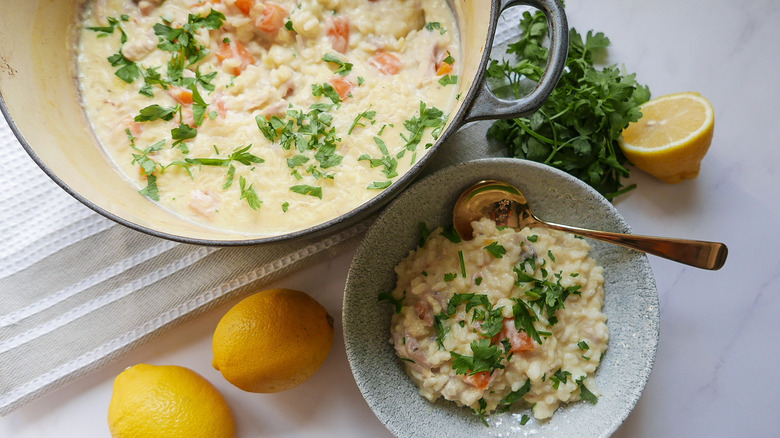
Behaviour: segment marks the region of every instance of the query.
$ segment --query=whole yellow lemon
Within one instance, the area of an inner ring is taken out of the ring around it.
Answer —
[[[125,370],[116,377],[111,401],[109,406],[108,419],[111,435],[115,438],[149,438],[153,437],[178,438],[226,438],[235,436],[235,424],[230,407],[216,388],[204,378],[188,368],[170,365],[160,366],[139,364]]]
[[[272,393],[290,389],[306,381],[321,367],[329,353],[334,339],[333,320],[322,305],[304,292],[287,289],[270,289],[252,295],[239,302],[226,313],[217,325],[213,338],[213,366],[220,371],[227,380],[242,390],[260,393]]]

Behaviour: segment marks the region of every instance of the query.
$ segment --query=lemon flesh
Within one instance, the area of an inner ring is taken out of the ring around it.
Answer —
[[[623,132],[619,143],[622,151],[633,165],[665,182],[676,183],[697,177],[699,173],[701,163],[711,144],[714,131],[714,110],[710,102],[700,94],[695,92],[685,92],[667,95],[649,101],[640,107],[643,115],[638,121],[630,124]]]

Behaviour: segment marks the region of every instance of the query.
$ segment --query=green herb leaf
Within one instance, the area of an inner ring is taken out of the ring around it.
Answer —
[[[457,232],[453,227],[445,227],[447,228],[442,228],[441,234],[444,236],[453,243],[457,244],[462,242],[462,240],[460,236]]]
[[[588,376],[584,375],[575,381],[577,385],[580,390],[580,398],[585,401],[593,405],[597,404],[598,398],[586,387],[584,382],[587,377]]]
[[[323,61],[336,64],[339,67],[333,72],[340,75],[345,76],[351,72],[353,65],[352,63],[344,62],[334,55],[326,53],[322,59]]]
[[[560,369],[554,373],[554,375],[550,379],[553,383],[553,388],[557,390],[561,383],[566,384],[569,377],[571,377],[571,373]]]
[[[374,181],[368,185],[366,189],[375,189],[379,190],[384,189],[388,187],[392,184],[392,181]]]
[[[248,204],[253,210],[257,210],[263,202],[259,198],[252,185],[247,186],[246,179],[242,176],[239,180],[240,186],[240,190],[241,194],[240,199],[246,199]]]
[[[380,302],[385,301],[393,305],[395,309],[395,313],[400,313],[402,309],[404,300],[406,296],[406,291],[404,291],[403,295],[400,299],[396,299],[390,292],[383,292],[378,295],[378,299]]]
[[[485,247],[483,248],[486,250],[492,255],[496,258],[503,258],[503,255],[506,254],[506,248],[501,245],[500,245],[496,242],[492,242],[492,243]]]
[[[312,196],[317,198],[322,199],[322,187],[319,187],[307,185],[296,185],[291,187],[290,186],[290,191],[294,192],[299,194]]]
[[[419,222],[418,225],[418,229],[420,233],[420,240],[418,244],[419,247],[423,247],[428,238],[430,234],[430,232],[427,227],[427,224],[424,222]]]
[[[540,109],[531,116],[512,120],[499,120],[492,125],[488,132],[489,137],[506,144],[512,156],[544,163],[565,171],[589,184],[610,200],[634,186],[623,188],[622,180],[630,174],[624,165],[627,161],[617,142],[624,128],[641,117],[639,106],[650,98],[649,89],[636,82],[635,74],[624,74],[616,64],[597,69],[594,59],[609,46],[610,40],[602,33],[589,32],[584,36],[571,28],[568,56],[564,72],[552,93]],[[545,44],[548,30],[544,14],[525,12],[520,22],[523,37],[508,46],[507,54],[510,60],[492,61],[487,73],[491,80],[499,83],[497,90],[505,90],[514,98],[520,98],[528,84],[539,80],[544,71],[549,52]]]
[[[446,119],[442,111],[434,107],[428,108],[422,100],[420,104],[419,116],[414,116],[404,122],[404,126],[409,133],[408,137],[402,134],[401,137],[406,143],[404,147],[408,150],[414,150],[421,141],[425,129],[431,128],[434,139],[438,138],[438,134],[444,126]]]
[[[426,30],[431,31],[438,30],[442,36],[445,32],[446,34],[446,29],[443,28],[440,22],[430,22],[426,23],[425,28]]]
[[[352,134],[353,130],[358,126],[366,126],[359,122],[363,119],[371,120],[372,125],[374,122],[374,118],[376,114],[376,111],[370,110],[367,109],[356,116],[353,122],[348,131],[348,134]]]
[[[453,358],[453,368],[456,372],[456,374],[471,375],[484,371],[491,372],[495,370],[505,368],[502,363],[503,357],[503,351],[496,345],[492,345],[490,339],[480,339],[472,342],[470,346],[474,356],[461,355],[455,352],[449,352]]]
[[[140,194],[149,198],[155,201],[159,201],[160,200],[158,187],[156,182],[158,178],[152,174],[147,174],[147,186],[143,189],[139,191]]]
[[[517,390],[511,392],[501,399],[499,403],[499,407],[506,409],[516,402],[521,400],[526,394],[530,392],[531,388],[531,380],[527,379],[525,383]]]
[[[445,86],[450,85],[454,85],[458,83],[458,76],[456,75],[444,75],[438,81],[440,85]]]

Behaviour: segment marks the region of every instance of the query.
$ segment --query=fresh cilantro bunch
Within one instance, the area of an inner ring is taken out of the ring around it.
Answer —
[[[488,136],[506,144],[511,155],[547,164],[567,172],[590,185],[610,200],[635,186],[624,188],[621,179],[628,176],[630,172],[624,166],[627,160],[619,148],[618,139],[629,123],[641,118],[639,106],[650,98],[649,88],[636,83],[635,74],[626,75],[615,65],[597,69],[594,64],[594,57],[609,46],[610,40],[602,33],[589,32],[584,37],[572,28],[570,32],[570,43],[565,70],[553,92],[540,109],[529,117],[496,121],[488,131]],[[544,44],[548,31],[544,14],[525,12],[520,24],[523,34],[520,40],[508,46],[507,55],[514,55],[515,62],[493,60],[488,70],[489,79],[503,85],[495,92],[521,97],[521,92],[530,82],[538,82],[543,74],[549,52]]]

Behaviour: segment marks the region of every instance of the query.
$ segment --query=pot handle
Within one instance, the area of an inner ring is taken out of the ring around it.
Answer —
[[[528,95],[516,100],[510,100],[499,98],[489,90],[485,77],[487,64],[490,55],[489,51],[485,54],[484,67],[477,77],[477,81],[481,81],[482,85],[476,89],[476,94],[464,118],[464,123],[477,120],[518,118],[526,116],[539,109],[555,87],[565,67],[568,53],[569,35],[567,19],[562,5],[556,0],[494,0],[494,14],[492,18],[490,40],[487,47],[491,47],[499,17],[504,10],[516,5],[527,5],[538,9],[546,15],[550,32],[551,46],[545,71],[536,87]]]

